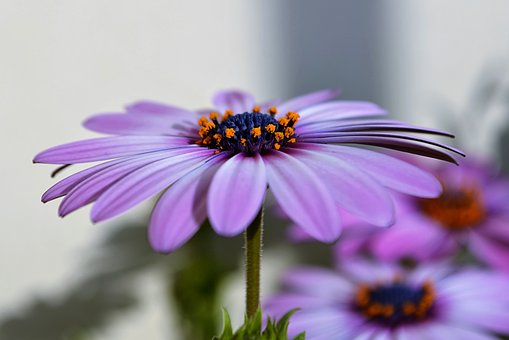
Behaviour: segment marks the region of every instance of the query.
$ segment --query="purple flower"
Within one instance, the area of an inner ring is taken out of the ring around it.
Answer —
[[[352,218],[346,223],[343,236],[335,249],[339,258],[363,252],[367,252],[384,261],[395,261],[407,258],[422,261],[450,256],[464,246],[481,261],[489,265],[509,272],[509,180],[497,174],[493,167],[486,163],[470,160],[461,163],[459,167],[445,166],[438,167],[434,172],[443,184],[444,190],[440,197],[433,199],[420,199],[399,195],[396,201],[396,222],[390,229],[381,229]]]
[[[86,128],[115,136],[81,141],[54,147],[40,153],[33,160],[38,163],[67,164],[107,161],[79,172],[57,183],[42,196],[44,202],[65,196],[59,207],[59,215],[64,216],[94,201],[91,213],[92,221],[99,222],[121,214],[144,200],[163,192],[152,213],[148,237],[154,249],[160,252],[172,252],[194,235],[207,217],[218,234],[232,237],[244,231],[261,208],[268,186],[283,210],[312,237],[324,242],[336,241],[340,233],[338,206],[361,216],[379,226],[393,223],[393,206],[387,188],[422,197],[435,197],[441,192],[440,184],[434,177],[414,166],[391,157],[351,145],[358,144],[388,148],[454,162],[448,151],[461,153],[447,146],[407,133],[421,133],[451,136],[444,132],[416,127],[399,122],[370,118],[384,115],[385,111],[372,103],[331,100],[337,95],[337,91],[323,90],[288,100],[275,107],[270,103],[257,105],[250,94],[239,91],[222,91],[213,96],[214,109],[194,111],[152,102],[141,102],[128,106],[125,113],[107,113],[94,116],[85,122]]]
[[[301,308],[290,318],[289,337],[294,336],[306,330],[306,339],[348,340],[357,339],[496,339],[493,333],[509,333],[509,277],[504,274],[471,269],[453,270],[443,265],[430,265],[421,267],[409,273],[393,265],[355,261],[345,262],[341,273],[318,268],[302,268],[291,271],[283,278],[287,291],[268,300],[265,307],[265,314],[278,317],[293,308]]]

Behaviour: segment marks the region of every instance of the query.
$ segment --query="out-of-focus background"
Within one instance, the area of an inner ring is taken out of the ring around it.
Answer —
[[[124,0],[44,0],[32,1],[0,0],[0,142],[2,154],[0,184],[0,338],[10,340],[53,339],[185,339],[185,321],[180,316],[194,314],[201,297],[167,293],[184,291],[196,284],[207,295],[210,289],[219,292],[218,300],[230,310],[235,324],[240,322],[243,308],[241,239],[223,240],[213,234],[205,234],[168,258],[151,253],[144,234],[151,201],[110,222],[92,225],[86,208],[64,219],[57,218],[57,203],[42,204],[38,198],[55,181],[48,176],[54,167],[31,164],[31,159],[38,151],[54,145],[94,136],[79,125],[91,113],[120,109],[123,105],[139,99],[152,99],[193,108],[206,106],[213,90],[236,87],[251,91],[260,99],[291,96],[326,87],[341,87],[345,99],[371,100],[387,108],[397,117],[419,124],[455,130],[467,151],[492,157],[509,170],[509,39],[509,1],[503,0],[333,1],[270,1],[244,2],[225,0],[209,2],[165,0],[144,1]],[[297,252],[283,240],[281,231],[267,232],[264,274],[265,295],[270,288],[276,274]],[[196,277],[206,277],[191,257],[204,249],[220,258],[217,272],[227,275],[221,282],[196,282]],[[220,252],[229,244],[226,251],[240,254],[238,258]]]

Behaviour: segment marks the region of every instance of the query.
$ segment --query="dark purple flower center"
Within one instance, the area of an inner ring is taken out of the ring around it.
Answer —
[[[466,229],[474,226],[480,223],[485,218],[485,209],[479,193],[475,188],[469,188],[451,189],[444,186],[444,191],[440,197],[433,199],[423,199],[419,200],[419,205],[422,212],[438,222],[447,229],[458,230]]]
[[[201,139],[197,143],[204,146],[222,151],[228,151],[235,154],[242,152],[247,154],[262,153],[274,149],[278,150],[285,146],[296,142],[294,127],[300,116],[294,112],[288,112],[285,117],[277,119],[274,117],[277,112],[275,108],[270,108],[268,113],[260,113],[258,107],[254,107],[253,112],[246,112],[234,115],[231,110],[227,110],[219,122],[219,114],[215,112],[210,113],[209,118],[204,116],[199,119],[198,123],[200,126],[199,134]]]
[[[378,323],[388,327],[395,327],[404,324],[416,323],[424,320],[432,316],[435,299],[434,285],[430,282],[426,282],[419,286],[415,286],[395,280],[394,282],[386,284],[371,285],[359,285],[354,303],[354,309],[370,321]]]

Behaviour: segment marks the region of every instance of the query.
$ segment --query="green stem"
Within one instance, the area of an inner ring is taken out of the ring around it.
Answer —
[[[246,272],[246,315],[250,318],[254,318],[255,315],[260,305],[260,269],[262,246],[263,224],[263,206],[256,217],[247,229],[245,233],[245,250]]]

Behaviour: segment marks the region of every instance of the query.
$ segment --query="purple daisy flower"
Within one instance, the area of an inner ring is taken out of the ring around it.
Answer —
[[[387,261],[396,261],[407,258],[419,261],[442,258],[453,254],[463,246],[484,263],[509,272],[509,188],[509,180],[499,175],[491,165],[483,162],[469,160],[461,163],[460,167],[443,166],[436,168],[434,173],[441,180],[444,190],[440,197],[433,199],[420,199],[399,195],[396,200],[396,222],[390,229],[381,229],[352,218],[345,225],[343,236],[334,249],[339,258],[364,252],[370,253],[380,260]]]
[[[306,330],[306,339],[340,340],[359,339],[401,340],[412,339],[497,339],[495,333],[509,333],[509,295],[506,290],[509,285],[509,277],[504,274],[471,269],[453,270],[444,265],[426,265],[409,273],[394,265],[358,261],[350,261],[342,266],[341,273],[318,268],[302,268],[291,271],[283,278],[287,291],[268,300],[265,307],[266,315],[279,317],[292,308],[301,308],[290,318],[289,336],[294,336]]]
[[[373,103],[331,100],[337,96],[337,91],[323,90],[298,97],[274,106],[275,102],[257,105],[250,94],[240,91],[221,91],[213,97],[214,109],[194,111],[152,102],[141,102],[128,106],[125,113],[106,113],[93,116],[84,123],[86,128],[113,136],[75,142],[51,148],[38,154],[33,161],[38,163],[69,164],[105,161],[64,179],[53,186],[41,198],[45,202],[64,196],[59,208],[59,215],[64,216],[92,202],[91,218],[93,222],[106,220],[122,213],[145,200],[163,192],[153,211],[149,228],[150,243],[157,252],[172,252],[194,235],[207,217],[218,234],[232,237],[245,230],[261,208],[268,186],[283,210],[312,237],[324,242],[335,241],[341,233],[337,205],[362,216],[374,224],[387,225],[393,223],[393,204],[386,188],[422,197],[435,197],[441,192],[440,184],[434,177],[414,166],[391,157],[349,144],[357,144],[388,148],[452,162],[456,162],[447,152],[462,153],[452,148],[408,133],[419,133],[452,136],[445,132],[417,127],[394,121],[374,119],[385,114],[384,110]]]

